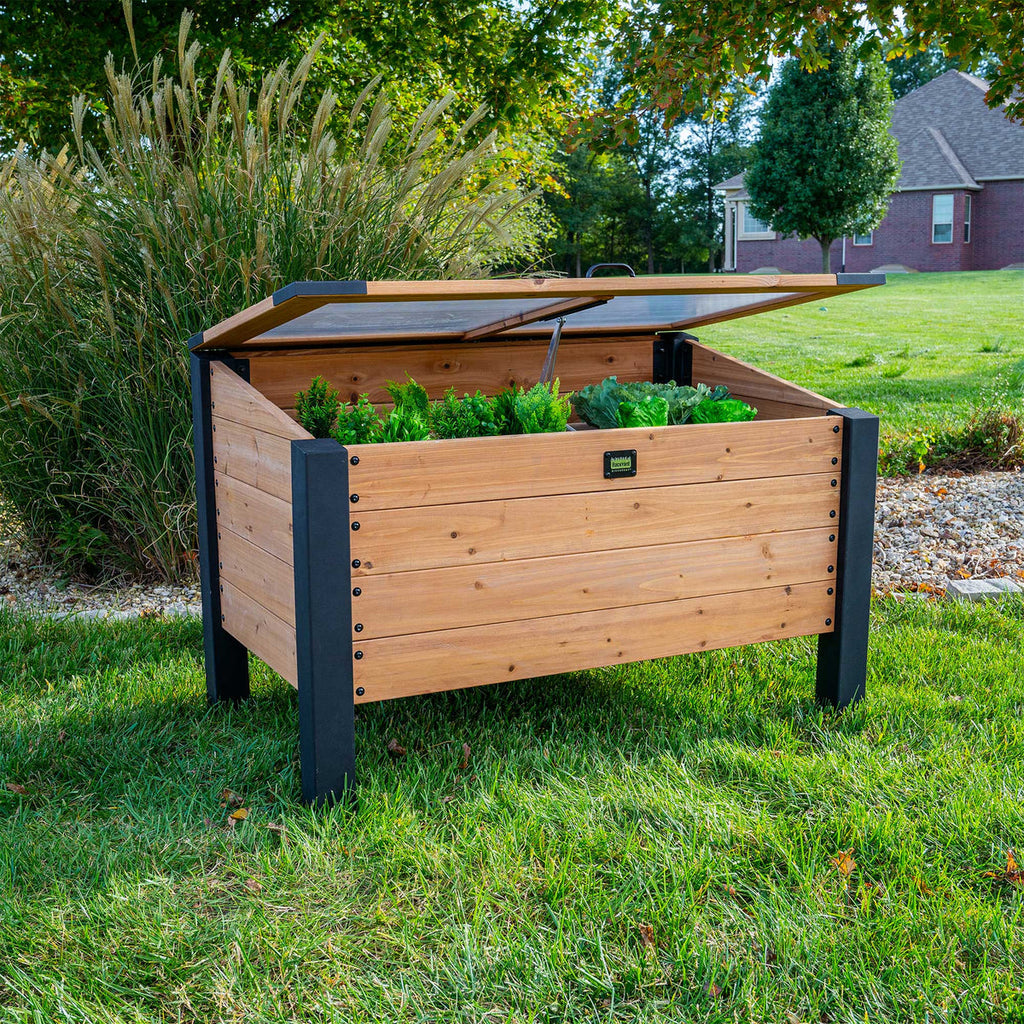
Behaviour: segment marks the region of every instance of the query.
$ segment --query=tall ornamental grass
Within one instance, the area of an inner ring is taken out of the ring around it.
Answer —
[[[535,207],[496,163],[493,135],[474,145],[468,140],[479,115],[458,127],[445,118],[451,95],[426,109],[406,137],[395,138],[388,105],[369,88],[346,118],[337,118],[335,94],[325,92],[309,125],[294,119],[314,51],[293,71],[282,65],[253,93],[237,81],[228,52],[205,79],[199,72],[199,46],[188,43],[189,17],[182,18],[175,75],[164,75],[159,57],[141,74],[118,73],[108,59],[109,113],[103,121],[104,145],[96,148],[84,137],[85,101],[72,105],[72,143],[57,156],[16,154],[0,170],[0,489],[43,550],[73,571],[105,575],[125,571],[174,578],[195,558],[186,340],[292,280],[471,277],[531,251],[537,236]]]

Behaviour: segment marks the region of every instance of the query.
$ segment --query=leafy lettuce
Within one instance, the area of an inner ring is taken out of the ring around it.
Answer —
[[[595,385],[588,385],[572,396],[575,412],[583,421],[596,427],[608,429],[625,426],[678,425],[691,421],[695,409],[706,403],[718,403],[729,399],[729,390],[723,385],[712,388],[702,382],[693,387],[674,383],[630,382],[618,382],[616,377],[612,376]],[[667,405],[665,421],[648,422],[647,418],[651,415],[650,407],[644,406],[648,411],[641,413],[637,411],[647,399],[662,399]]]

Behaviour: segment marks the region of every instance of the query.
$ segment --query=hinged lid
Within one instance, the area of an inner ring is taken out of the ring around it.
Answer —
[[[565,316],[563,336],[644,333],[684,330],[707,324],[825,298],[886,282],[882,274],[820,274],[763,276],[722,275],[661,277],[506,279],[448,281],[296,282],[192,338],[193,350],[306,347],[351,342],[470,342],[486,338],[506,339],[551,332],[545,321]]]

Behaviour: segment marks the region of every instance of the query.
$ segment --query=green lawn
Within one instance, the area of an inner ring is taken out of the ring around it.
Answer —
[[[312,812],[299,805],[296,704],[292,690],[263,668],[254,670],[255,701],[236,709],[206,707],[198,622],[144,621],[132,625],[44,624],[0,616],[0,1021],[9,1022],[598,1022],[1018,1022],[1024,1019],[1024,888],[1000,877],[1010,848],[1024,846],[1024,603],[979,609],[886,599],[875,603],[868,700],[839,715],[813,706],[813,642],[807,639],[361,707],[358,715],[362,797],[357,811]],[[219,796],[226,787],[241,795],[249,817],[232,828]],[[833,860],[845,849],[856,863],[846,886]],[[392,737],[409,750],[393,764],[385,749]]]
[[[824,303],[814,303],[697,329],[696,334],[708,344],[839,401],[877,413],[882,417],[882,436],[964,422],[998,374],[1003,376],[1009,402],[1024,402],[1024,271],[966,273],[890,275],[886,286],[843,295]]]

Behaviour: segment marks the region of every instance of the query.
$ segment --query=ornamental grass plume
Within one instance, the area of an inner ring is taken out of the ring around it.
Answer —
[[[72,141],[59,154],[31,156],[22,148],[0,169],[0,490],[43,551],[75,572],[148,574],[174,579],[195,557],[187,338],[294,280],[469,277],[533,252],[539,233],[537,207],[496,160],[493,134],[474,144],[470,136],[483,111],[456,126],[446,116],[452,95],[430,104],[403,138],[393,133],[390,108],[370,84],[346,117],[338,118],[335,94],[324,92],[308,125],[295,119],[316,45],[293,70],[281,64],[254,91],[241,84],[227,51],[208,75],[200,75],[200,47],[189,41],[190,14],[181,20],[175,74],[165,74],[160,57],[133,73],[106,66],[109,91],[100,147],[85,136],[86,104],[81,96],[72,104]]]

